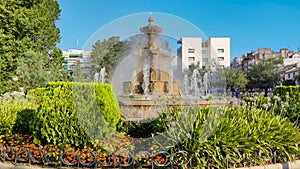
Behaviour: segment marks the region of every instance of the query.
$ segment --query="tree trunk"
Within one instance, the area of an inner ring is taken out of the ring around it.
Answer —
[[[264,88],[265,92],[264,96],[267,97],[268,95],[268,88]]]

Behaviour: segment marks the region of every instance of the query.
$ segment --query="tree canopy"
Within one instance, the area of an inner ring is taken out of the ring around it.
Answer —
[[[247,77],[246,79],[246,74],[245,74],[239,70],[237,69],[233,69],[233,68],[229,70],[230,71],[225,70],[225,74],[227,87],[240,88],[244,88],[248,82]]]
[[[200,62],[195,63],[197,64],[193,63],[188,66],[188,68],[189,68],[187,72],[190,76],[193,72],[195,70],[193,69],[198,69],[199,72],[201,77],[205,76],[203,75],[208,71],[206,69],[202,67],[201,69],[200,64]]]
[[[24,57],[21,57],[17,59],[17,69],[16,73],[17,77],[19,83],[23,84],[23,87],[31,89],[34,88],[47,85],[46,84],[50,78],[49,73],[46,67],[45,68],[47,58],[46,56],[39,53],[37,53],[33,51],[28,51],[27,53],[26,51]]]
[[[251,89],[255,89],[256,88],[265,90],[265,95],[267,95],[267,92],[269,88],[274,88],[277,83],[278,83],[280,79],[280,75],[278,70],[278,66],[281,62],[283,60],[277,60],[273,58],[265,60],[262,60],[255,64],[252,64],[248,73],[247,74],[247,78],[249,81],[247,87]]]
[[[19,62],[27,59],[20,59],[23,57],[30,57],[36,55],[26,55],[25,52],[32,51],[38,53],[38,55],[45,55],[49,60],[45,63],[51,73],[49,76],[56,79],[58,73],[61,72],[63,59],[61,52],[56,46],[60,39],[59,33],[60,33],[55,23],[59,18],[60,11],[58,3],[54,0],[0,0],[0,19],[1,23],[0,28],[0,72],[1,70],[0,79],[0,94],[8,91],[15,90],[20,86],[23,86],[24,84],[17,83],[12,79],[16,79],[16,72]]]
[[[102,41],[98,40],[93,46],[93,48],[91,54],[91,75],[93,75],[97,72],[100,72],[101,68],[105,67],[108,74],[110,77],[112,69],[118,61],[124,54],[127,48],[128,43],[125,40],[124,42],[120,41],[118,36],[114,36],[109,38]]]

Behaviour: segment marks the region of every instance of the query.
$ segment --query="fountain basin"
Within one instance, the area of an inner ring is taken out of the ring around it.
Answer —
[[[121,116],[126,120],[136,120],[153,119],[158,117],[161,112],[167,109],[177,107],[193,107],[195,106],[200,107],[213,106],[213,107],[230,105],[239,103],[238,100],[205,100],[197,98],[184,98],[179,95],[172,95],[158,96],[150,95],[152,96],[136,95],[129,95],[127,96],[119,97],[118,100],[120,108]]]

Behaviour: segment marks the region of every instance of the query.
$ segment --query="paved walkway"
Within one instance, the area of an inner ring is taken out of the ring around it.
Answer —
[[[281,163],[268,165],[262,166],[248,167],[240,168],[236,168],[239,169],[300,169],[300,160],[297,160],[293,162]]]
[[[300,160],[298,160],[294,162],[282,163],[274,164],[263,166],[248,167],[240,168],[235,168],[238,169],[300,169]],[[58,168],[54,168],[44,167],[46,168],[36,166],[34,165],[29,166],[28,164],[21,164],[15,165],[11,163],[4,163],[0,162],[0,169],[56,169]],[[71,168],[70,166],[69,168]]]
[[[0,162],[0,169],[44,169],[46,168],[42,168],[34,165],[22,164],[15,165],[11,163],[4,163]],[[48,168],[46,169],[50,169],[52,168]]]

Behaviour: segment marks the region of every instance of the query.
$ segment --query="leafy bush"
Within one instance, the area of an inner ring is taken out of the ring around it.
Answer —
[[[121,130],[129,135],[134,138],[145,138],[153,136],[151,135],[155,133],[156,133],[155,127],[157,124],[156,125],[156,120],[150,122],[144,121],[123,121],[122,125],[122,129]]]
[[[40,104],[39,103],[40,101],[40,97],[45,93],[45,89],[47,88],[34,88],[36,89],[32,89],[27,92],[28,95],[33,95],[35,97],[36,101],[36,103]]]
[[[291,122],[300,127],[300,87],[298,86],[277,86],[273,92],[273,96],[269,97],[258,96],[252,97],[247,97],[243,98],[243,104],[249,108],[253,108],[253,107],[267,110],[272,113],[275,113],[276,115],[280,115],[284,118],[288,118]]]
[[[17,114],[17,119],[16,117],[15,123],[13,127],[13,133],[26,134],[31,134],[30,125],[31,121],[32,122],[34,115],[36,111],[36,108],[35,109],[31,108],[21,109]],[[36,107],[38,106],[34,106]]]
[[[124,121],[122,122],[122,126],[119,130],[129,135],[134,138],[146,138],[151,137],[156,134],[164,132],[166,129],[165,120],[167,117],[175,116],[175,115],[171,113],[177,113],[176,108],[174,109],[168,109],[161,113],[159,117],[154,119],[150,118],[136,121]]]
[[[290,80],[284,80],[282,83],[282,85],[287,86],[295,86],[296,85],[295,80],[288,79]]]
[[[226,168],[226,160],[229,159],[231,167],[236,167],[242,163],[249,166],[255,164],[264,164],[268,162],[263,159],[270,160],[275,150],[280,161],[286,161],[293,160],[292,155],[299,154],[298,144],[300,143],[300,134],[298,128],[294,127],[289,121],[271,113],[266,110],[254,108],[250,109],[244,106],[231,107],[226,107],[222,109],[216,108],[192,108],[186,111],[177,110],[180,115],[175,118],[181,118],[178,120],[166,122],[166,127],[170,130],[164,134],[163,140],[171,142],[175,140],[179,141],[179,144],[172,146],[173,152],[182,151],[188,151],[193,161],[193,166],[202,167],[207,167],[207,159],[204,157],[209,157],[210,161],[210,166],[214,168]],[[189,122],[193,122],[191,126],[187,127]],[[181,140],[177,140],[179,136],[183,136]],[[243,162],[243,156],[248,160]],[[174,125],[178,125],[173,132]],[[195,121],[191,120],[195,117]]]
[[[279,86],[275,88],[274,92],[273,92],[275,96],[272,97],[272,106],[270,107],[275,113],[287,118],[292,122],[296,124],[299,128],[300,126],[300,87],[298,86]]]
[[[62,143],[71,144],[77,146],[83,146],[88,144],[93,139],[101,139],[114,132],[120,122],[120,116],[117,102],[110,86],[106,84],[86,83],[56,82],[50,82],[39,96],[40,102],[32,124],[30,126],[33,132],[34,140],[35,144],[42,144],[51,143],[55,145]]]
[[[290,96],[294,96],[300,100],[300,96],[299,98],[300,92],[300,86],[277,86],[273,92],[274,95],[278,95],[284,98],[287,94]]]
[[[33,99],[27,98],[29,99],[21,98],[16,98],[12,100],[0,102],[0,134],[4,134],[15,131],[17,132],[26,133],[30,133],[29,126],[30,120],[33,114],[33,113],[37,107]]]

